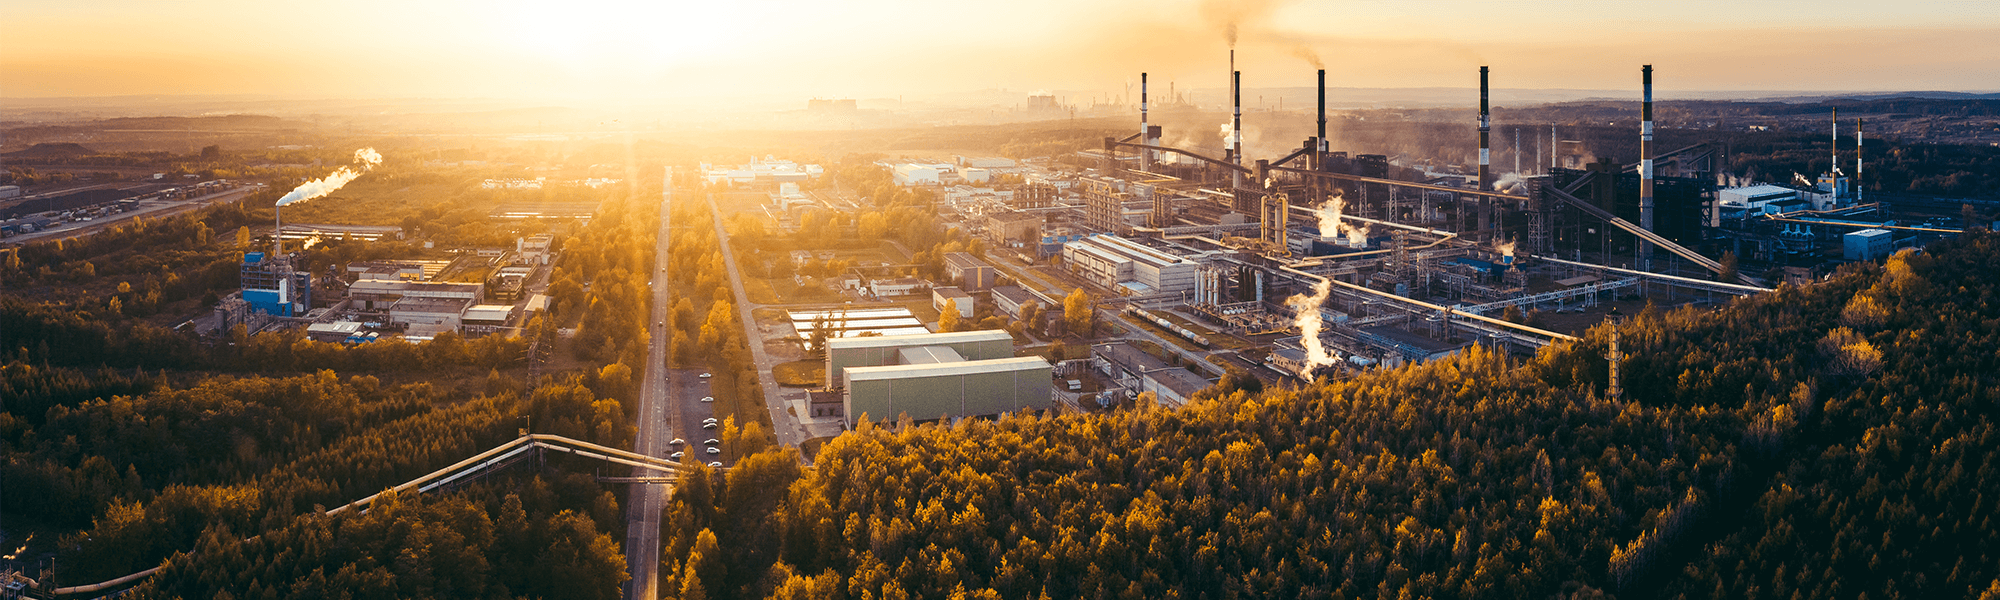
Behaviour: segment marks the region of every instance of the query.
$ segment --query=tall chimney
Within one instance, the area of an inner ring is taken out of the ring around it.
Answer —
[[[1487,66],[1480,66],[1480,79],[1479,156],[1477,175],[1477,190],[1482,191],[1491,191],[1489,178],[1490,150],[1489,142],[1490,124],[1488,74],[1489,70]],[[1478,200],[1478,232],[1474,239],[1483,239],[1490,234],[1493,201],[1490,197],[1480,196]]]
[[[1316,152],[1329,152],[1329,144],[1327,140],[1326,123],[1326,74],[1324,69],[1319,69],[1317,73],[1318,81],[1318,99],[1317,144]]]
[[[1855,204],[1861,204],[1863,200],[1862,175],[1863,165],[1863,139],[1862,118],[1856,118],[1856,135],[1857,145],[1856,168],[1852,184]]]
[[[1141,78],[1141,130],[1139,139],[1141,146],[1150,146],[1150,129],[1148,115],[1148,74],[1142,71]],[[1151,155],[1149,148],[1142,148],[1139,154],[1140,171],[1151,172]]]
[[[1235,164],[1239,166],[1243,163],[1243,156],[1241,126],[1241,98],[1240,71],[1232,71],[1233,109],[1231,140],[1232,155]],[[1241,188],[1243,184],[1241,170],[1232,170],[1232,183],[1234,187]],[[1232,67],[1234,54],[1232,49]]]
[[[1642,124],[1640,146],[1640,209],[1641,227],[1648,231],[1654,230],[1654,167],[1652,149],[1654,133],[1652,83],[1652,67],[1646,64],[1642,68],[1643,93],[1642,108]],[[1649,270],[1653,249],[1651,243],[1641,239],[1638,244],[1638,260],[1641,270]]]
[[[1838,138],[1838,124],[1837,107],[1832,109],[1831,146],[1831,160],[1828,175],[1830,179],[1838,179],[1838,152],[1837,148]],[[1836,189],[1829,189],[1830,193],[1837,191],[1837,185],[1830,181],[1829,186]]]

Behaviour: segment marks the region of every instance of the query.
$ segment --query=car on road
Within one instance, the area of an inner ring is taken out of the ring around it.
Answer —
[[[679,438],[675,438],[668,444],[675,446],[681,446],[686,443],[684,439]]]
[[[702,379],[707,379],[711,377],[713,373],[705,372],[698,376]]]
[[[705,396],[699,401],[706,403],[710,403],[714,402],[714,398],[711,396]]]
[[[711,447],[706,449],[707,454],[713,455],[717,455],[721,453],[720,448]]]
[[[712,430],[717,428],[720,424],[713,422],[703,423],[702,428],[706,430]]]
[[[713,461],[708,463],[707,467],[708,466],[712,468],[720,468],[723,466],[721,462]]]
[[[720,422],[716,417],[708,417],[702,421],[706,423],[713,422]]]
[[[685,455],[685,451],[676,451],[669,455],[668,459],[677,461],[682,459]]]
[[[704,444],[708,446],[713,446],[721,444],[720,440],[711,438],[705,441]]]

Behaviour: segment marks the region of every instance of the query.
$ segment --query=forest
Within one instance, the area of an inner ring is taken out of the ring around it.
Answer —
[[[621,448],[632,444],[637,371],[645,357],[645,317],[659,191],[656,187],[606,202],[592,221],[568,240],[554,275],[579,286],[547,319],[576,324],[584,367],[524,382],[517,376],[528,338],[442,336],[425,343],[386,342],[355,346],[312,342],[294,331],[197,338],[112,310],[127,284],[108,301],[97,295],[110,277],[172,275],[176,267],[149,265],[62,277],[38,266],[94,259],[121,266],[150,255],[198,254],[179,268],[227,260],[231,278],[238,245],[205,232],[255,210],[232,204],[153,224],[137,224],[71,243],[29,245],[6,275],[41,292],[0,298],[0,401],[0,507],[9,517],[67,533],[57,542],[53,585],[89,584],[164,564],[168,567],[133,591],[137,597],[296,597],[320,594],[391,598],[424,596],[614,598],[623,579],[621,490],[594,481],[595,463],[557,455],[543,472],[506,472],[441,496],[386,497],[363,514],[322,515],[323,509],[357,500],[463,459],[530,430]],[[471,372],[485,375],[462,387],[450,377]],[[153,294],[173,280],[145,279]]]
[[[1852,265],[1824,283],[1741,299],[1718,310],[1646,311],[1618,326],[1627,350],[1625,397],[1605,398],[1608,326],[1524,360],[1476,350],[1430,364],[1257,393],[1215,389],[1184,409],[1139,408],[1102,415],[1022,416],[915,426],[910,415],[882,415],[824,446],[808,470],[779,449],[681,489],[665,515],[663,588],[676,598],[1102,598],[1861,597],[1973,597],[2000,592],[1989,499],[2000,463],[1993,418],[2000,395],[2000,289],[1990,266],[2000,260],[2000,237],[1982,231],[1874,266]]]

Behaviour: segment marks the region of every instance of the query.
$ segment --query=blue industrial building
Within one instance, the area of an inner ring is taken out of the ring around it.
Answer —
[[[243,300],[250,305],[250,310],[277,316],[290,317],[302,314],[312,306],[312,287],[309,273],[294,271],[288,257],[278,256],[272,257],[260,252],[250,252],[245,254],[240,273]]]

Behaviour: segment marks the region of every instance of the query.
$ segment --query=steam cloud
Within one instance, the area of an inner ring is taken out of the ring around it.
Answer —
[[[1317,368],[1331,365],[1337,362],[1326,349],[1319,336],[1324,324],[1320,308],[1330,294],[1331,282],[1321,277],[1313,286],[1311,295],[1295,294],[1285,300],[1286,305],[1298,312],[1295,321],[1301,332],[1301,343],[1307,355],[1299,371],[1300,377],[1309,377],[1310,372]]]
[[[354,160],[362,167],[358,171],[349,166],[343,166],[324,178],[303,183],[277,201],[276,206],[283,206],[297,202],[326,196],[371,170],[382,161],[381,155],[372,148],[364,148],[355,151]]]
[[[1315,209],[1319,224],[1319,229],[1322,237],[1345,237],[1349,245],[1357,247],[1365,246],[1369,229],[1366,225],[1356,227],[1342,222],[1342,213],[1344,209],[1344,197],[1336,196]]]

